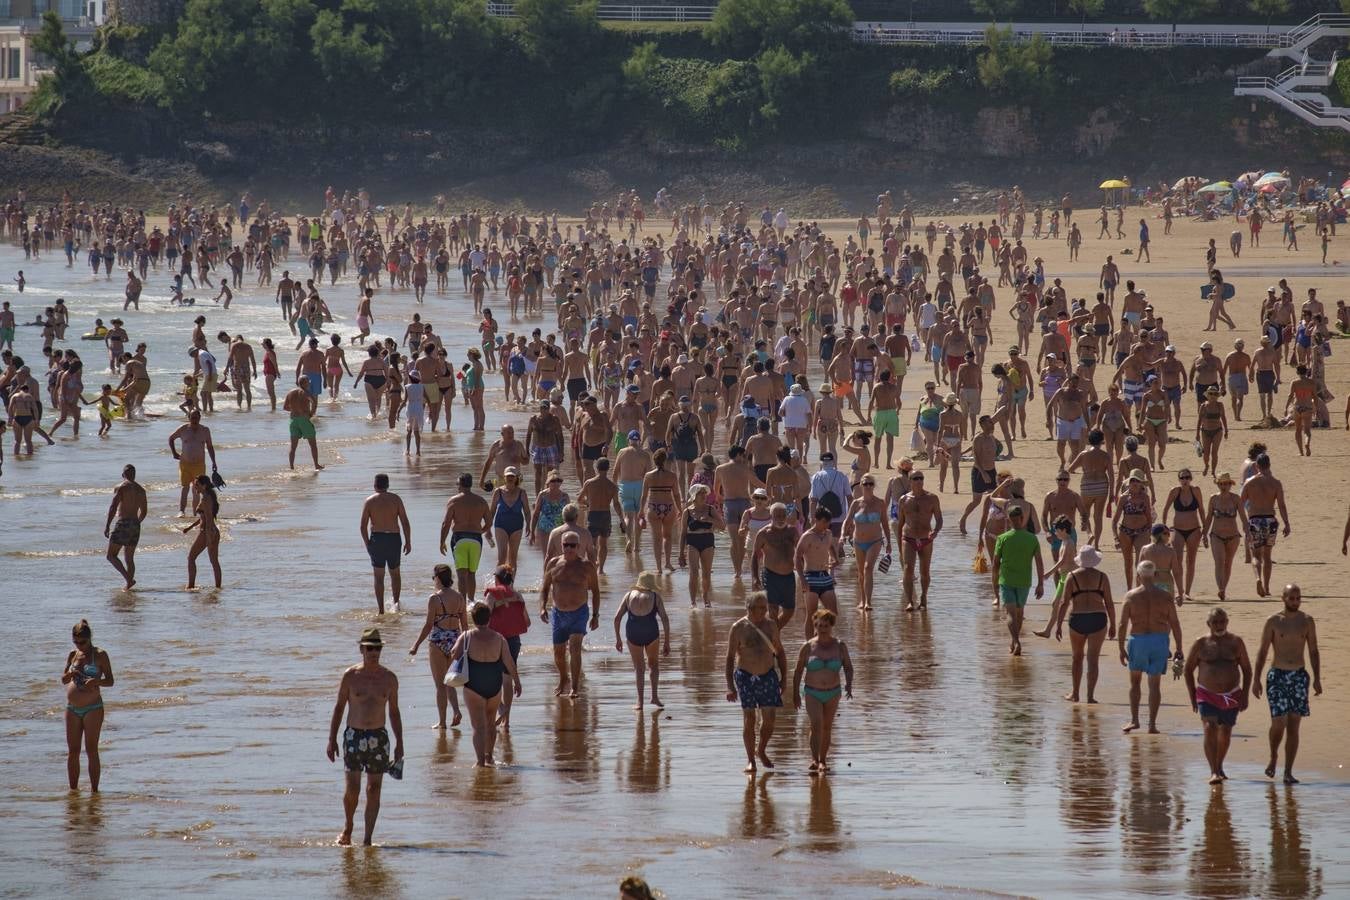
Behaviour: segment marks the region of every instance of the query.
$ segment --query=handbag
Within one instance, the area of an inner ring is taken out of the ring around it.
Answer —
[[[452,662],[443,679],[443,684],[447,687],[455,688],[462,687],[469,682],[469,667],[468,656],[470,640],[466,634],[461,655]]]
[[[883,574],[888,573],[892,565],[893,559],[891,553],[885,553],[880,559],[877,564],[877,570]]]

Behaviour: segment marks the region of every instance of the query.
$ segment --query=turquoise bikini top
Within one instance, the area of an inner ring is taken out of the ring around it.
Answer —
[[[817,671],[825,669],[836,672],[840,671],[842,667],[842,660],[838,658],[828,659],[812,658],[808,660],[806,667],[807,671]]]

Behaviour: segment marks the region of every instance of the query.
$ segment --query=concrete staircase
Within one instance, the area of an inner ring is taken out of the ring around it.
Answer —
[[[35,115],[23,108],[0,116],[0,143],[23,145],[38,145],[44,143],[44,133],[37,120]]]
[[[1269,100],[1313,126],[1339,128],[1350,133],[1350,109],[1333,105],[1326,92],[1334,80],[1338,64],[1335,53],[1329,62],[1314,62],[1308,56],[1310,48],[1321,39],[1350,36],[1350,14],[1319,14],[1288,32],[1284,41],[1267,55],[1273,58],[1292,58],[1300,61],[1274,77],[1256,76],[1238,78],[1234,93],[1238,96],[1259,97]]]

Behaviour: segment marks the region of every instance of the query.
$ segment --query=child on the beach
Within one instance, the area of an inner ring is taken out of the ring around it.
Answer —
[[[185,375],[183,379],[183,388],[182,395],[185,399],[179,407],[185,414],[189,414],[193,411],[198,408],[198,393],[199,387],[195,378],[191,375]]]

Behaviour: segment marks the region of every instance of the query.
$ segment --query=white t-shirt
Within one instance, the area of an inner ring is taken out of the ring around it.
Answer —
[[[790,393],[780,404],[779,412],[787,428],[807,428],[809,425],[811,409],[811,400],[804,394],[799,395]]]

